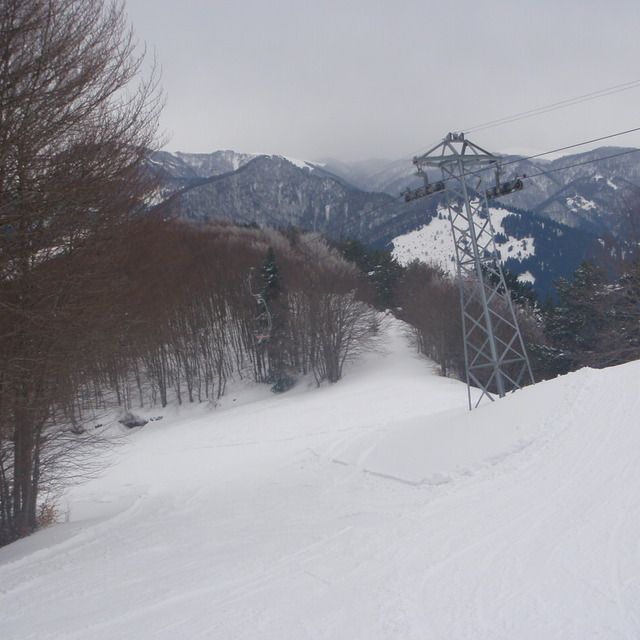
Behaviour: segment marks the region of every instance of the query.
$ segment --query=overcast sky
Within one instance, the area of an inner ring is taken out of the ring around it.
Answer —
[[[467,131],[477,125],[635,81],[633,88],[542,115],[468,134],[469,139],[494,152],[515,149],[543,151],[640,126],[640,2],[636,0],[484,0],[451,0],[436,2],[428,0],[242,0],[126,0],[129,17],[139,39],[156,52],[167,100],[161,124],[170,137],[167,151],[209,152],[220,149],[278,154],[309,160],[331,157],[343,160],[412,157],[439,141],[450,131]],[[603,144],[640,147],[639,132]]]

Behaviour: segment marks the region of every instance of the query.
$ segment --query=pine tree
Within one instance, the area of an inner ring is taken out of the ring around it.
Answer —
[[[277,303],[280,299],[283,292],[283,287],[282,280],[277,263],[276,264],[275,252],[273,248],[269,247],[266,257],[261,266],[260,271],[262,276],[263,282],[262,294],[267,304],[273,303]]]
[[[561,278],[556,281],[558,303],[554,306],[543,307],[547,334],[553,344],[542,353],[537,355],[544,361],[549,373],[556,375],[563,374],[583,366],[591,366],[595,364],[603,348],[602,338],[610,326],[610,317],[607,300],[610,291],[609,284],[604,267],[585,261],[575,272],[571,281]]]
[[[286,337],[287,312],[286,293],[276,260],[274,248],[270,247],[260,269],[263,281],[262,296],[270,322],[270,332],[266,345],[269,367],[266,381],[272,384],[271,390],[275,393],[281,393],[290,389],[295,381],[288,373],[287,360]]]
[[[382,249],[375,249],[356,239],[342,238],[338,244],[338,248],[346,259],[354,263],[360,271],[364,279],[371,284],[375,292],[375,306],[381,310],[390,308],[396,305],[395,295],[397,286],[405,270],[397,261],[390,251]]]

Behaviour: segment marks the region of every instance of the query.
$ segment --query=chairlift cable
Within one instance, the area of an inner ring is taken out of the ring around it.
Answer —
[[[571,149],[635,132],[640,131],[640,127],[630,129],[614,133],[546,151],[528,156],[518,158],[501,164],[501,168],[520,162]],[[404,194],[401,194],[386,202],[360,214],[351,220],[343,222],[329,228],[320,234],[325,236],[338,230],[347,228],[356,222],[402,199]],[[640,150],[634,148],[618,153],[566,166],[559,167],[551,170],[539,172],[535,174],[530,174],[526,177],[530,178],[553,173],[578,166],[582,166],[620,156],[631,154]],[[299,243],[302,245],[310,244],[311,240]],[[447,179],[442,181],[446,184],[451,179]],[[436,193],[425,196],[430,197]],[[394,219],[400,217],[395,215]],[[481,172],[487,169],[480,169]]]
[[[514,122],[518,120],[536,116],[555,110],[570,107],[582,103],[624,91],[640,87],[640,78],[636,80],[585,94],[546,105],[533,109],[476,125],[458,130],[467,133],[474,133]],[[439,140],[420,151],[412,155],[406,154],[400,159],[410,159],[415,156],[423,153],[429,148],[438,144]]]
[[[523,119],[546,113],[603,97],[624,91],[640,87],[640,79],[629,82],[561,101],[502,118],[477,125],[463,130],[466,133],[474,133],[517,121]]]

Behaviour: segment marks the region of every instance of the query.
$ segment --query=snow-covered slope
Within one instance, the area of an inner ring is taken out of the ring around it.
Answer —
[[[446,272],[455,275],[455,251],[451,229],[447,210],[439,211],[438,217],[430,219],[429,223],[404,235],[399,236],[392,241],[394,257],[402,264],[406,265],[416,259],[437,265]],[[509,260],[521,263],[535,255],[535,238],[531,236],[518,238],[508,235],[503,225],[504,218],[513,214],[503,209],[494,207],[489,209],[493,228],[496,234],[496,247],[501,257],[502,264]]]
[[[636,638],[640,636],[640,431],[638,427],[640,362],[602,371],[587,370],[538,385],[468,413],[465,385],[433,375],[431,363],[412,354],[397,323],[391,323],[386,335],[387,351],[373,356],[338,384],[318,389],[298,388],[279,398],[254,390],[253,397],[229,395],[224,406],[192,415],[168,414],[131,435],[129,444],[115,452],[116,462],[103,476],[71,491],[67,497],[69,521],[0,550],[0,615],[3,640],[223,639],[228,640],[352,640]]]
[[[511,211],[495,204],[489,208],[495,235],[496,245],[503,268],[523,281],[533,283],[540,300],[555,295],[555,280],[560,277],[571,279],[574,271],[587,255],[592,255],[594,247],[599,246],[594,236],[530,214]],[[445,208],[440,208],[434,217],[427,217],[427,222],[392,239],[393,254],[400,263],[407,264],[416,259],[437,265],[450,274],[455,274],[454,247],[448,212]],[[488,240],[483,238],[482,243]]]

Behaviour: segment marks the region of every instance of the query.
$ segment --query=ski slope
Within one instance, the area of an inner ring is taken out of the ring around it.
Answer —
[[[3,640],[242,640],[607,639],[640,638],[640,362],[601,371],[586,370],[532,387],[469,413],[465,385],[435,376],[431,363],[414,355],[394,320],[386,330],[385,349],[349,371],[341,383],[314,390],[303,385],[278,398],[259,388],[228,396],[218,409],[195,408],[164,412],[164,418],[133,432],[101,477],[71,490],[63,503],[70,520],[0,550],[0,633]]]

